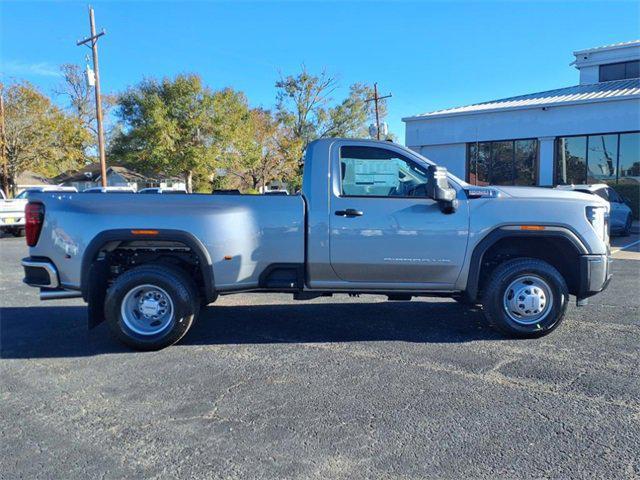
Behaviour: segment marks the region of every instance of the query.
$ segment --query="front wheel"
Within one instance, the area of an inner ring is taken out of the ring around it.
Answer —
[[[108,290],[105,299],[105,318],[114,336],[127,345],[138,350],[158,350],[178,342],[189,330],[199,310],[199,302],[195,286],[189,277],[178,268],[161,265],[142,265],[126,272],[119,276]]]
[[[483,310],[490,324],[506,334],[519,337],[538,337],[551,333],[561,322],[567,309],[569,294],[565,280],[555,267],[544,261],[530,258],[522,258],[508,261],[498,266],[491,275],[482,297]]]

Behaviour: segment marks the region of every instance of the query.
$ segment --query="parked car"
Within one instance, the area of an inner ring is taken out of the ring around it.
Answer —
[[[86,189],[81,192],[83,193],[137,193],[133,188],[125,186],[108,186],[106,187],[91,187]]]
[[[384,294],[391,300],[409,300],[415,296],[450,296],[463,303],[480,304],[490,323],[510,335],[535,338],[553,331],[563,319],[571,294],[581,304],[608,286],[611,276],[609,265],[608,203],[595,194],[532,187],[472,186],[411,150],[391,143],[366,140],[322,139],[311,143],[305,153],[302,195],[137,195],[135,203],[128,194],[101,197],[78,195],[65,199],[46,193],[35,194],[27,206],[27,241],[30,257],[23,260],[26,284],[41,288],[41,298],[83,297],[88,303],[90,327],[105,320],[116,337],[134,348],[147,350],[163,348],[178,341],[189,330],[201,306],[215,301],[218,296],[246,292],[289,292],[299,301],[336,294]],[[52,229],[64,232],[64,247],[52,243]]]
[[[25,207],[28,201],[28,194],[35,192],[70,191],[76,192],[78,191],[73,187],[47,186],[40,187],[31,187],[22,191],[14,199],[7,199],[2,191],[0,191],[0,230],[13,234],[15,236],[23,236],[25,229]]]
[[[610,213],[609,224],[610,234],[618,234],[624,236],[630,235],[633,218],[632,211],[627,202],[615,189],[606,184],[593,184],[591,185],[566,185],[558,186],[559,189],[577,191],[596,195],[608,202],[610,206]]]
[[[24,234],[24,210],[27,202],[20,199],[7,199],[3,191],[0,189],[0,231],[9,233],[15,236],[20,236]]]
[[[145,188],[138,191],[139,194],[185,194],[189,193],[186,190],[182,189],[160,188],[158,187],[148,187],[150,188]]]

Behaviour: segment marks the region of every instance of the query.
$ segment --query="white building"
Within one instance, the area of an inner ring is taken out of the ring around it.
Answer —
[[[474,184],[546,185],[608,181],[619,182],[640,181],[640,40],[574,52],[575,60],[572,64],[579,70],[581,84],[564,88],[497,100],[403,118],[406,125],[406,145],[447,168],[456,175]]]

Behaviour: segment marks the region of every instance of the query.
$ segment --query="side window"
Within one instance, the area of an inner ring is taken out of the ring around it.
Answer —
[[[618,203],[622,203],[622,200],[615,190],[612,188],[607,188],[610,203],[611,202]]]
[[[605,188],[597,190],[594,193],[598,196],[599,196],[603,199],[609,202],[610,201],[607,189]]]
[[[341,184],[341,196],[409,197],[426,197],[426,189],[427,175],[425,169],[407,158],[393,151],[378,147],[358,146],[343,146],[340,150]]]

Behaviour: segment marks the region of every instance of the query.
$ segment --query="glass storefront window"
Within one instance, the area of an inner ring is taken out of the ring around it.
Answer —
[[[587,179],[588,183],[601,183],[604,181],[616,179],[617,163],[618,151],[617,153],[618,137],[617,133],[607,135],[593,135],[588,137],[588,151],[587,155],[588,161],[588,174]]]
[[[555,168],[555,184],[567,184],[635,182],[640,182],[640,132],[633,132],[629,133],[617,133],[598,135],[566,137],[559,137],[556,141]]]
[[[584,135],[579,137],[569,137],[559,138],[557,142],[556,161],[556,184],[586,184],[586,161],[587,139]]]
[[[537,140],[519,140],[515,142],[515,185],[536,185],[537,174],[536,170],[537,164]]]
[[[634,133],[620,134],[619,153],[619,182],[640,182],[640,133]]]
[[[468,182],[475,185],[535,185],[537,176],[537,157],[538,141],[534,139],[527,140],[516,140],[470,143],[467,150]]]
[[[476,143],[469,144],[468,155],[469,160],[468,165],[468,175],[469,183],[482,186],[489,185],[489,171],[490,149],[490,144],[486,142],[476,144]]]

